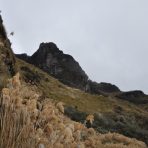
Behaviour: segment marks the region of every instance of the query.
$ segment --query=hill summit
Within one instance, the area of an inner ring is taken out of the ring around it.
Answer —
[[[116,86],[109,83],[98,83],[91,81],[87,75],[84,71],[80,66],[79,64],[71,55],[65,54],[56,46],[57,45],[51,42],[50,42],[48,43],[41,43],[38,50],[31,56],[29,56],[26,54],[16,54],[17,57],[40,68],[41,69],[46,72],[53,76],[63,83],[71,87],[77,88],[87,92],[98,94],[111,93],[116,92],[120,92],[119,88]]]

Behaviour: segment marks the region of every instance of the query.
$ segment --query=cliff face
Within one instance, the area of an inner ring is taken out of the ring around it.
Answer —
[[[72,87],[76,87],[82,89],[84,88],[87,82],[88,78],[88,77],[79,65],[79,63],[75,61],[75,60],[72,56],[65,54],[57,48],[57,46],[53,43],[42,43],[39,48],[31,57],[31,63],[32,63],[48,73],[53,76],[57,78],[62,82]]]
[[[16,72],[15,57],[13,53],[11,48],[11,44],[8,38],[7,37],[6,31],[3,24],[3,21],[0,15],[0,89],[4,86],[5,86],[7,78],[9,78],[13,76]]]
[[[16,55],[17,57],[22,59],[38,67],[49,74],[53,76],[65,84],[69,86],[78,88],[83,90],[88,80],[88,77],[82,69],[79,64],[72,56],[65,54],[60,50],[57,47],[54,43],[41,43],[39,49],[30,57],[25,54],[20,55]]]
[[[88,92],[96,94],[100,94],[117,92],[121,91],[119,89],[119,88],[114,85],[107,83],[97,83],[90,80],[89,79],[87,75],[84,71],[80,66],[78,62],[70,55],[65,54],[60,50],[57,48],[56,44],[52,43],[41,43],[39,49],[31,56],[27,56],[26,54],[16,55],[17,57],[30,63],[38,67],[49,74],[53,76],[59,80],[63,83],[71,87],[74,87],[85,91]]]
[[[120,99],[126,100],[133,103],[138,105],[139,104],[148,104],[148,96],[146,95],[141,91],[138,90],[136,91],[123,92],[115,96]]]

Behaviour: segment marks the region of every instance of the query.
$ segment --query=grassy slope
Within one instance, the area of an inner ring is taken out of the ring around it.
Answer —
[[[34,78],[33,83],[37,85],[38,90],[42,92],[43,93],[43,97],[46,97],[52,99],[56,101],[60,101],[64,102],[67,106],[73,106],[73,107],[77,106],[78,111],[84,112],[88,114],[101,113],[102,116],[96,119],[95,126],[98,131],[103,133],[111,131],[114,132],[118,132],[129,137],[133,137],[145,142],[148,144],[148,112],[146,108],[147,107],[143,107],[135,105],[127,101],[122,100],[111,97],[107,97],[96,95],[92,95],[84,92],[77,89],[71,88],[61,83],[56,79],[50,76],[49,75],[38,68],[23,61],[19,59],[17,59],[17,64],[24,79],[27,77],[32,79],[32,77]],[[28,72],[25,71],[27,70],[21,70],[22,68],[20,67],[27,67],[32,74],[30,78],[30,74],[28,77]],[[123,110],[120,112],[116,111],[116,108],[120,108]],[[83,121],[81,120],[76,120],[79,121]],[[33,77],[34,74],[35,77]],[[74,115],[70,116],[71,117]]]
[[[116,133],[112,133],[102,134],[96,132],[91,128],[87,128],[83,125],[79,123],[73,121],[66,117],[63,113],[61,109],[62,105],[59,109],[58,104],[55,104],[51,99],[47,98],[41,101],[40,98],[40,94],[35,86],[30,85],[30,86],[26,85],[22,80],[20,83],[18,74],[10,80],[15,80],[16,83],[9,81],[9,87],[11,83],[11,88],[4,88],[1,96],[0,97],[0,110],[1,108],[0,117],[0,147],[3,148],[30,148],[28,147],[35,148],[39,147],[45,148],[43,147],[50,148],[75,148],[79,147],[84,148],[84,147],[89,148],[146,148],[146,146],[143,142],[132,139]],[[38,105],[36,104],[40,104],[40,108]]]

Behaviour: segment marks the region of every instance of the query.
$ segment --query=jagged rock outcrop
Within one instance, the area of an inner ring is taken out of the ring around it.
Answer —
[[[116,93],[120,92],[120,89],[116,86],[112,84],[103,82],[100,83],[94,82],[90,80],[89,79],[87,86],[87,90],[86,91],[91,93],[96,94],[108,95],[110,93]]]
[[[88,77],[79,65],[80,64],[76,61],[74,59],[72,56],[65,54],[60,50],[57,47],[54,43],[41,43],[39,49],[30,57],[25,54],[20,55],[16,55],[17,57],[22,59],[38,67],[51,75],[55,77],[65,84],[71,86],[71,87],[75,87],[80,89],[84,89],[88,79]]]
[[[60,50],[57,48],[56,44],[50,42],[48,43],[41,43],[39,49],[31,56],[27,56],[27,54],[16,54],[17,57],[34,65],[53,76],[59,80],[63,83],[71,87],[74,87],[85,91],[88,92],[96,94],[103,94],[117,92],[121,91],[119,89],[119,88],[114,85],[107,83],[97,83],[90,80],[89,79],[87,75],[84,71],[80,66],[78,62],[70,55],[65,54]]]
[[[7,39],[7,34],[5,29],[3,23],[2,17],[0,15],[0,89],[4,86],[5,86],[7,78],[12,77],[16,72],[15,57],[11,48],[11,44],[8,38]]]
[[[135,104],[144,104],[148,103],[148,96],[143,93],[142,91],[138,90],[136,91],[131,91],[119,93],[120,94],[116,95],[116,97],[121,99],[126,100]]]
[[[31,59],[32,63],[45,71],[59,79],[60,81],[72,87],[76,87],[82,89],[84,88],[87,82],[88,78],[88,77],[79,65],[79,64],[72,56],[65,54],[60,50],[57,47],[54,43],[42,43],[39,48],[31,57]]]
[[[29,56],[25,53],[23,54],[16,54],[17,57],[29,63],[31,62],[31,60],[30,56]]]

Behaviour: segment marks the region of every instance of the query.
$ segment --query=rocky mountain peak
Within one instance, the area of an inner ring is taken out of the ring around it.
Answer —
[[[84,90],[88,80],[88,77],[79,64],[71,55],[65,54],[53,43],[51,42],[47,42],[49,43],[41,43],[38,50],[31,56],[27,56],[26,54],[16,55],[17,57],[26,61],[36,66],[45,71],[51,75],[58,79],[65,84],[72,87],[78,88]]]
[[[43,43],[45,42],[41,43],[38,50],[36,51],[38,52],[42,52],[42,54],[46,54],[50,53],[55,54],[62,54],[64,53],[60,50],[59,49],[55,43],[51,42]]]
[[[26,61],[38,67],[44,71],[48,73],[53,76],[59,80],[63,83],[71,87],[74,87],[85,91],[88,92],[96,94],[103,94],[107,93],[118,92],[120,91],[118,87],[114,85],[107,83],[97,83],[90,80],[89,79],[87,75],[76,60],[70,55],[63,53],[63,51],[59,50],[55,43],[49,42],[47,43],[41,43],[38,50],[30,57],[25,54],[17,55],[16,56],[21,59]]]

